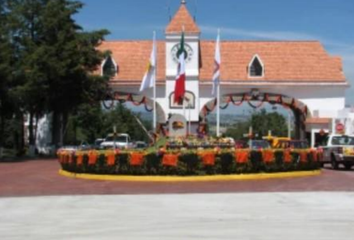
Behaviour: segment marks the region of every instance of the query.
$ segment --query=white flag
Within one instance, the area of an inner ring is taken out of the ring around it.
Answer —
[[[155,80],[156,73],[155,75],[156,67],[156,48],[156,39],[155,34],[154,32],[153,42],[153,46],[152,50],[148,64],[147,69],[142,81],[140,89],[140,92],[144,91],[146,89],[154,87],[156,79]]]
[[[214,64],[213,81],[212,95],[214,95],[215,96],[217,91],[217,87],[220,83],[220,69],[221,63],[220,46],[220,34],[219,32],[217,38],[216,42],[215,55],[214,60]]]

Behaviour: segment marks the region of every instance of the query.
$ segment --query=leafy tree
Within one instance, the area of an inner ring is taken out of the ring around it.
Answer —
[[[136,118],[140,119],[140,120],[148,131],[151,130],[151,123],[142,121],[139,115],[137,115],[127,108],[122,104],[118,104],[114,109],[108,111],[103,109],[99,104],[92,105],[88,104],[84,104],[79,107],[77,112],[69,118],[71,123],[65,138],[66,143],[77,143],[82,141],[86,141],[92,143],[98,138],[105,138],[108,134],[113,133],[113,128],[115,125],[118,133],[128,133],[133,140],[149,141],[147,134],[143,130],[141,126],[137,122]]]
[[[101,62],[104,55],[96,50],[96,46],[101,42],[108,31],[104,30],[92,32],[84,32],[80,26],[75,23],[73,16],[82,8],[83,4],[77,1],[61,0],[13,0],[9,6],[11,16],[12,30],[19,58],[18,67],[22,81],[15,90],[17,96],[25,110],[30,116],[30,144],[34,144],[33,116],[37,118],[45,113],[53,113],[52,135],[54,144],[62,143],[68,117],[70,113],[75,111],[84,102],[95,104],[101,99],[107,88],[107,83],[105,79],[91,74]]]
[[[272,135],[277,136],[287,136],[287,128],[286,119],[281,115],[275,112],[269,113],[263,108],[261,111],[254,114],[251,117],[248,121],[236,123],[233,127],[228,129],[226,133],[227,136],[230,136],[236,139],[240,139],[244,137],[244,134],[247,134],[249,131],[249,127],[252,126],[253,128],[253,132],[260,137],[269,135],[268,134],[269,129],[272,131]]]
[[[10,89],[12,82],[12,66],[14,62],[14,53],[13,48],[11,42],[9,28],[9,22],[8,20],[9,16],[7,6],[7,1],[3,0],[0,0],[0,158],[2,155],[2,149],[6,138],[5,133],[5,128],[6,124],[14,111],[14,106],[12,97],[10,93]]]
[[[23,1],[9,1],[10,18],[9,19],[11,26],[12,35],[17,51],[16,50],[17,59],[15,67],[17,71],[17,75],[16,84],[12,90],[16,96],[18,104],[22,107],[19,113],[20,116],[25,113],[29,113],[29,142],[32,150],[34,150],[35,139],[34,135],[34,117],[39,118],[45,111],[47,82],[45,71],[43,71],[43,64],[41,64],[43,52],[41,45],[42,41],[41,31],[42,27],[41,13],[45,7],[48,1],[42,0],[25,0]]]
[[[81,27],[76,24],[72,17],[77,11],[83,7],[82,3],[76,1],[58,0],[49,2],[43,14],[43,28],[42,28],[44,39],[45,64],[48,74],[49,87],[47,92],[49,97],[49,106],[48,110],[54,113],[53,136],[55,143],[62,142],[63,130],[69,114],[74,111],[83,103],[89,103],[94,104],[102,98],[106,90],[106,79],[89,74],[94,71],[101,62],[104,55],[97,51],[96,47],[103,39],[108,32],[103,30],[92,32],[83,32]],[[62,130],[58,132],[54,130]]]
[[[286,120],[283,116],[276,112],[269,113],[264,109],[260,110],[262,111],[256,113],[256,114],[252,115],[251,122],[253,129],[254,133],[258,133],[259,136],[266,136],[268,135],[268,131],[271,130],[273,135],[276,136],[286,136],[287,134],[287,127]]]
[[[140,119],[139,115],[137,116],[130,110],[126,108],[123,104],[117,104],[114,110],[110,111],[105,111],[104,113],[103,126],[101,134],[105,136],[109,133],[113,133],[113,126],[116,126],[118,133],[129,133],[132,139],[137,140],[141,140],[148,141],[148,138],[146,134],[138,123],[136,117]],[[145,121],[145,127],[147,130],[151,130],[150,126]]]
[[[249,128],[251,125],[251,121],[248,121],[244,122],[238,122],[231,127],[228,128],[225,134],[226,136],[231,137],[235,139],[240,139],[244,138],[244,134],[246,134],[249,132]]]

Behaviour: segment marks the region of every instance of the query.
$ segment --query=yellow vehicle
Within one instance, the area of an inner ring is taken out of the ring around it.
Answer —
[[[290,141],[291,139],[292,138],[284,137],[279,137],[268,135],[270,136],[263,137],[263,139],[268,141],[270,144],[272,148],[276,148],[279,144],[280,141]]]

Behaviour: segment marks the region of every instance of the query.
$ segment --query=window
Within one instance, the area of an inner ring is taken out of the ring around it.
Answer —
[[[263,64],[258,55],[255,55],[250,63],[249,68],[249,77],[263,77],[264,75],[264,68]]]
[[[345,145],[346,146],[350,146],[354,145],[354,137],[344,136],[336,136],[332,138],[332,145],[335,146]]]
[[[194,109],[195,107],[195,96],[192,92],[188,91],[186,91],[185,94],[185,108],[188,109]],[[175,92],[171,93],[169,98],[170,106],[171,109],[182,109],[183,107],[183,105],[174,102],[174,93]]]
[[[114,77],[117,73],[117,66],[114,60],[110,55],[109,58],[108,56],[104,62],[103,61],[102,68],[102,75],[106,77],[110,78]]]

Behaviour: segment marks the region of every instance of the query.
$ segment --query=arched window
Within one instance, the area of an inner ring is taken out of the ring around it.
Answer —
[[[106,58],[102,64],[102,76],[109,77],[107,78],[111,78],[115,76],[117,76],[116,75],[118,71],[117,65],[114,60],[111,56],[110,56]]]
[[[185,108],[188,109],[194,109],[195,107],[195,97],[194,93],[190,91],[186,91],[185,94]],[[169,97],[170,107],[172,109],[182,109],[183,107],[183,105],[174,102],[174,92],[172,92]]]
[[[263,77],[264,75],[264,66],[261,60],[258,55],[255,55],[250,63],[248,67],[249,75],[249,77]]]

